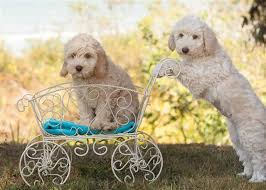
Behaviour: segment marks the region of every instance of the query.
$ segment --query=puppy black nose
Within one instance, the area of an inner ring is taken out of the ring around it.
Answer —
[[[83,67],[79,65],[77,67],[76,65],[76,69],[79,73],[83,68]]]
[[[182,52],[185,53],[185,54],[189,52],[189,49],[187,47],[183,47],[185,48],[182,48]]]

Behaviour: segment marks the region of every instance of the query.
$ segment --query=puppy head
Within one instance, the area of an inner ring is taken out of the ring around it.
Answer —
[[[64,49],[64,63],[60,72],[60,76],[66,76],[68,73],[72,75],[73,78],[87,78],[95,76],[95,77],[100,78],[104,76],[107,70],[107,58],[105,52],[98,41],[91,36],[86,34],[79,34],[66,43]]]
[[[218,46],[218,42],[213,31],[208,27],[206,23],[203,22],[198,18],[194,16],[186,16],[176,23],[170,35],[168,43],[169,49],[173,51],[175,50],[184,58],[204,56],[214,54],[214,53]]]

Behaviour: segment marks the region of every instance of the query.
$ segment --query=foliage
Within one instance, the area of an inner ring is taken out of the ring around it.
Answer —
[[[16,68],[15,61],[16,63],[15,59],[11,54],[5,47],[4,43],[0,41],[0,70],[1,73],[9,72],[13,73],[16,72]]]
[[[63,61],[63,44],[60,37],[46,41],[33,41],[29,47],[20,58],[7,51],[3,44],[0,45],[0,88],[4,90],[0,90],[0,112],[1,116],[0,121],[0,128],[1,134],[8,134],[7,137],[0,137],[0,141],[3,140],[17,139],[17,135],[28,140],[38,133],[34,118],[31,112],[23,114],[17,113],[14,105],[18,97],[27,92],[35,92],[50,85],[56,84],[66,80],[59,77],[60,68]],[[146,112],[142,127],[146,131],[150,133],[161,143],[190,143],[195,142],[199,143],[224,144],[229,144],[229,139],[224,118],[209,104],[201,100],[195,100],[187,90],[175,80],[162,78],[158,80],[152,92],[149,106]],[[125,34],[106,34],[99,36],[103,45],[107,52],[114,62],[121,65],[130,75],[136,85],[145,87],[149,78],[152,69],[162,57],[171,57],[179,60],[178,55],[174,52],[170,52],[167,47],[168,36],[171,29],[171,25],[183,15],[187,14],[187,9],[181,4],[179,4],[175,1],[168,1],[164,3],[157,0],[150,4],[148,14],[140,20],[135,31],[131,31]],[[252,42],[246,41],[247,37],[245,30],[242,30],[241,26],[237,27],[240,20],[239,16],[243,13],[247,5],[240,2],[228,2],[225,6],[223,1],[216,1],[208,5],[212,8],[207,11],[202,11],[199,15],[207,21],[215,31],[219,40],[228,52],[237,68],[247,77],[255,91],[265,104],[266,102],[266,58],[265,47],[257,46]],[[84,10],[80,4],[71,8],[78,12],[83,12],[79,16],[90,15],[85,13],[90,10],[90,5]],[[18,125],[24,128],[21,130],[17,130]],[[11,132],[12,131],[19,131],[20,135]],[[10,130],[6,127],[11,125]],[[233,10],[228,13],[228,9]],[[119,1],[115,2],[119,5]]]
[[[266,43],[266,1],[264,0],[253,0],[252,4],[248,12],[248,15],[250,16],[243,16],[244,20],[243,21],[242,26],[248,25],[252,25],[252,27],[251,32],[256,42],[260,43],[265,45]]]

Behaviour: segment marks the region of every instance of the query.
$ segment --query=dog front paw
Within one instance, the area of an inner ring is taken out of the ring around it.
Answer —
[[[254,183],[258,183],[265,182],[266,180],[266,178],[264,177],[260,178],[254,177],[253,179],[253,176],[250,180],[249,178],[249,182]]]
[[[155,66],[152,72],[152,76],[155,77],[160,78],[164,76],[171,76],[178,77],[178,76],[180,72],[180,66],[178,62],[173,59],[170,59],[169,58],[162,60],[160,63]]]
[[[246,177],[250,177],[251,175],[252,174],[248,174],[244,172],[241,172],[237,174],[237,176]]]
[[[254,172],[251,179],[249,179],[249,182],[255,183],[264,182],[266,181],[266,177],[264,175],[260,174],[259,174],[255,172],[255,174]]]
[[[104,130],[113,130],[117,128],[117,124],[114,122],[112,123],[105,123],[103,129]]]
[[[102,123],[103,122],[95,121],[92,123],[91,123],[90,127],[92,128],[90,129],[97,130],[102,130],[104,126]]]
[[[113,130],[117,128],[118,127],[116,123],[114,122],[108,122],[100,121],[96,121],[91,124],[91,129],[96,130],[107,130],[107,131],[109,130]]]

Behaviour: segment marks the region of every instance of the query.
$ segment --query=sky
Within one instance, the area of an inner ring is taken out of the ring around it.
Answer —
[[[77,25],[78,17],[72,10],[70,5],[78,1],[72,0],[0,0],[0,40],[4,41],[5,45],[9,50],[18,55],[27,47],[29,40],[35,40],[33,39],[44,40],[57,36],[59,32],[63,41],[67,40],[74,35],[82,30],[82,28],[78,28]],[[134,3],[129,6],[125,4],[117,7],[111,12],[115,14],[110,16],[118,16],[118,18],[124,18],[119,20],[118,29],[121,32],[127,32],[127,30],[133,30],[139,20],[147,14],[149,4],[153,0],[140,1],[142,0],[135,0]],[[108,11],[108,6],[105,0],[84,0],[97,8],[93,16],[106,15],[111,14]],[[206,8],[206,1],[202,0],[192,0],[188,1],[184,0],[178,0],[179,2],[184,3],[187,7],[192,9],[195,13],[200,10]]]

